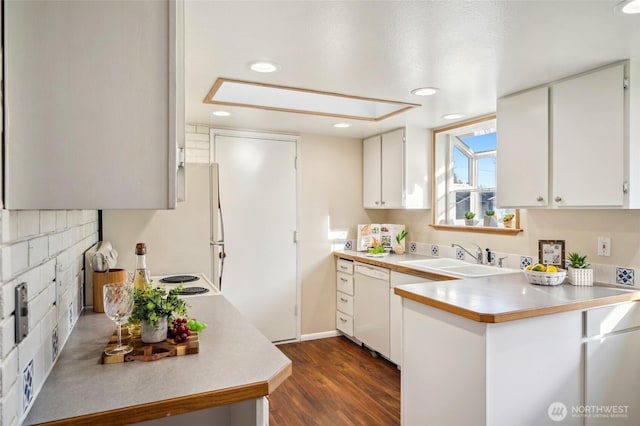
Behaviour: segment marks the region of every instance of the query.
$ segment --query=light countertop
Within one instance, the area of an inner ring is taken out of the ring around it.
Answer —
[[[104,365],[99,363],[100,356],[115,326],[105,315],[86,311],[81,316],[28,415],[24,424],[44,423],[68,420],[110,424],[138,422],[267,396],[285,379],[291,374],[291,361],[252,325],[221,295],[192,297],[187,298],[190,315],[207,324],[208,328],[200,335],[200,350],[198,354],[167,358],[151,362],[132,362]]]
[[[335,251],[334,256],[358,261],[426,278],[434,281],[424,283],[400,285],[394,289],[395,294],[478,322],[495,323],[574,310],[578,310],[624,302],[640,300],[640,290],[635,288],[627,289],[599,285],[589,286],[574,286],[569,283],[556,286],[545,286],[530,284],[522,273],[518,273],[469,279],[458,279],[414,269],[409,265],[397,263],[401,261],[420,259],[427,259],[431,257],[410,254],[396,255],[392,254],[377,258],[368,257],[365,252],[345,251]]]

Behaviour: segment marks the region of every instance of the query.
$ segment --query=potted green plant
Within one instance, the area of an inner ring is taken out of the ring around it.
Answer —
[[[134,307],[129,321],[133,323],[138,323],[142,325],[141,336],[141,340],[145,343],[155,343],[167,339],[168,323],[169,316],[186,316],[188,305],[183,300],[178,297],[179,292],[183,289],[182,285],[176,287],[167,292],[166,287],[148,284],[143,290],[139,289],[134,289]]]
[[[475,216],[475,213],[471,211],[467,211],[464,216],[465,216],[465,225],[469,226],[473,226],[475,222],[474,220]]]
[[[570,252],[568,256],[569,264],[567,270],[567,275],[569,283],[576,285],[580,285],[589,286],[593,285],[593,271],[590,267],[589,263],[586,262],[586,255],[583,256],[576,252]]]
[[[495,211],[493,210],[487,210],[485,213],[484,222],[484,226],[487,227],[497,227],[497,221],[495,215]]]
[[[405,250],[404,244],[403,242],[404,240],[407,236],[407,231],[403,229],[400,233],[395,236],[396,244],[394,248],[394,252],[397,254],[403,254]]]
[[[507,213],[503,216],[502,221],[505,228],[513,228],[514,226],[514,220],[515,214],[513,213]]]

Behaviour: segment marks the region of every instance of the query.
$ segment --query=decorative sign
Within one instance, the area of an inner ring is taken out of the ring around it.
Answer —
[[[539,250],[538,254],[539,262],[545,265],[554,265],[560,267],[564,267],[565,251],[565,240],[539,240]]]

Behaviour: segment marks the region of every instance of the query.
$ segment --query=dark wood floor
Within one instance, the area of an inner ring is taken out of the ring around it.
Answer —
[[[381,358],[373,358],[368,350],[358,346],[344,337],[336,337],[303,342],[279,345],[280,350],[293,361],[293,374],[270,395],[270,425],[288,425],[400,425],[400,373],[395,365]]]

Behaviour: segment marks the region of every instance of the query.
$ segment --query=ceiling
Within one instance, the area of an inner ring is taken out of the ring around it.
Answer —
[[[640,59],[640,15],[623,15],[613,10],[618,0],[590,1],[292,1],[235,1],[185,0],[186,120],[188,124],[298,134],[307,133],[361,138],[405,125],[432,128],[452,123],[441,116],[448,113],[461,113],[468,118],[495,112],[498,97],[627,58]],[[419,104],[423,106],[378,122],[361,121],[240,107],[220,107],[202,102],[218,77]],[[260,74],[249,70],[248,63],[266,59],[280,65],[280,71],[270,74]],[[418,97],[409,93],[413,88],[436,86],[441,90],[432,97]],[[215,117],[212,112],[221,109],[231,112],[230,117]],[[331,125],[345,121],[352,127],[339,129]]]

